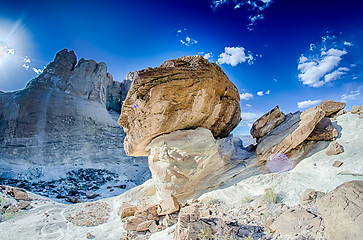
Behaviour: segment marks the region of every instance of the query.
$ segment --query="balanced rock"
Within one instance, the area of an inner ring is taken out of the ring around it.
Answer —
[[[200,127],[208,129],[212,132],[213,136],[221,138],[225,137],[237,126],[241,119],[241,114],[239,102],[239,94],[237,89],[224,73],[220,67],[214,63],[210,63],[201,56],[186,56],[181,58],[167,61],[163,63],[160,67],[147,69],[135,72],[135,76],[126,99],[123,105],[119,120],[119,124],[123,126],[127,135],[124,141],[124,148],[126,153],[130,156],[147,156],[148,154],[145,148],[152,140],[158,136],[178,130],[187,129],[194,129]]]
[[[321,119],[315,127],[311,134],[308,136],[307,140],[319,141],[324,140],[324,141],[331,140],[338,136],[338,133],[331,121],[328,117],[323,117],[325,118]]]
[[[336,113],[343,109],[346,105],[346,103],[331,101],[333,100],[326,100],[324,101],[317,106],[319,107],[325,112],[325,116],[328,117],[335,113]]]
[[[269,132],[284,121],[285,119],[285,114],[284,114],[280,111],[279,106],[276,106],[276,107],[258,119],[254,122],[250,131],[251,135],[258,140]]]
[[[363,181],[351,181],[342,184],[317,201],[317,206],[319,211],[322,216],[328,239],[334,240],[347,239],[360,239],[363,235]]]
[[[271,154],[287,153],[298,146],[304,141],[305,141],[314,129],[318,122],[325,116],[325,112],[321,108],[317,107],[313,107],[301,113],[297,112],[293,114],[288,114],[285,121],[279,125],[263,137],[262,138],[257,146],[256,153],[257,157],[260,162],[266,162],[269,158]]]

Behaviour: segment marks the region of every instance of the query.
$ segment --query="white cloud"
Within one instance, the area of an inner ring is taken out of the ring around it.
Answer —
[[[212,60],[213,56],[213,54],[211,53],[207,53],[203,55],[203,59],[204,58],[208,60]]]
[[[32,70],[37,74],[39,74],[43,72],[43,70],[39,69],[33,67]]]
[[[182,30],[180,29],[176,32],[178,33],[182,33]]]
[[[313,101],[311,100],[303,101],[296,103],[298,104],[298,108],[307,108],[317,105],[323,101],[320,99],[317,100],[313,100]]]
[[[349,69],[345,67],[342,67],[330,73],[325,75],[324,78],[326,83],[340,78],[342,75],[346,74],[347,71],[349,71]]]
[[[343,94],[341,97],[341,101],[343,102],[352,101],[350,100],[355,100],[357,96],[361,95],[360,94],[360,90],[355,90],[357,91],[350,91],[350,93],[348,94]]]
[[[250,26],[254,26],[257,20],[263,20],[264,18],[263,14],[259,14],[252,16],[252,15],[247,18],[251,21],[251,23],[247,25]],[[248,28],[250,31],[253,30],[253,27],[248,27]]]
[[[23,60],[25,63],[30,63],[31,61],[26,55]]]
[[[259,96],[263,96],[264,95],[263,91],[258,91],[260,92],[257,92],[258,97]]]
[[[352,46],[354,45],[350,42],[344,41],[344,45],[348,46]]]
[[[8,53],[8,54],[13,55],[15,54],[15,49],[7,49]]]
[[[240,124],[243,126],[243,125],[251,127],[254,122],[261,116],[264,115],[259,113],[253,112],[244,112],[242,111],[241,115],[242,119]]]
[[[27,71],[29,69],[29,65],[24,64],[22,65]]]
[[[232,66],[235,66],[240,63],[246,62],[251,65],[252,64],[254,63],[254,59],[251,52],[248,52],[246,53],[244,48],[242,47],[225,47],[225,52],[220,54],[219,57],[217,61],[217,63],[222,64],[228,64]]]
[[[248,104],[245,105],[248,107],[252,107],[252,105]]]
[[[198,42],[197,40],[191,39],[191,38],[187,36],[185,39],[185,41],[181,40],[179,41],[186,46],[191,46],[189,45],[197,44]]]
[[[342,50],[331,48],[328,51],[322,50],[321,55],[318,59],[309,59],[302,54],[299,60],[298,69],[301,73],[298,76],[299,80],[305,85],[317,88],[322,86],[326,83],[333,80],[334,74],[329,76],[325,79],[321,81],[320,79],[323,78],[333,70],[338,65],[342,58],[341,57],[348,53],[344,50]]]
[[[228,1],[226,0],[212,0],[211,5],[212,8],[215,9],[224,4],[228,3]]]
[[[240,99],[243,100],[248,100],[252,98],[253,96],[253,94],[249,93],[243,93],[241,94],[240,95]]]
[[[308,50],[313,51],[316,47],[316,45],[311,43],[310,45],[310,49]]]
[[[264,93],[267,95],[269,95],[271,91],[269,90],[268,90]]]

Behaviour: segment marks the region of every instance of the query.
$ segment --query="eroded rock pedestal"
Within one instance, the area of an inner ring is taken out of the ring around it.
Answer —
[[[162,199],[166,196],[172,194],[180,201],[186,200],[197,193],[215,184],[218,176],[227,170],[231,164],[231,152],[226,148],[234,146],[228,143],[224,146],[225,139],[219,140],[215,140],[210,130],[202,128],[194,130],[181,130],[177,131],[157,137],[149,144],[147,149],[150,150],[149,161],[149,165],[158,196]]]

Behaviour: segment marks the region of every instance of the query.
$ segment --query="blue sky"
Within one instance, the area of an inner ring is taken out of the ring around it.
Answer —
[[[200,54],[219,64],[240,92],[243,121],[233,133],[240,134],[248,133],[251,123],[257,118],[277,105],[286,113],[305,109],[326,99],[346,102],[349,110],[353,104],[363,104],[363,74],[362,70],[363,58],[363,1],[359,0],[336,1],[332,0],[187,0],[160,1],[156,0],[85,1],[69,0],[57,1],[23,1],[2,1],[0,11],[0,90],[11,91],[23,88],[28,81],[36,76],[54,57],[56,52],[64,48],[74,50],[78,58],[94,59],[106,63],[115,80],[122,81],[128,72],[158,66],[165,60],[183,56]]]

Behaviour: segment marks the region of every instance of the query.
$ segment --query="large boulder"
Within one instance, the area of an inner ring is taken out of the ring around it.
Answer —
[[[194,129],[202,127],[210,130],[215,138],[221,138],[225,137],[237,126],[241,119],[241,114],[239,102],[239,94],[237,89],[224,73],[220,67],[214,63],[210,63],[201,56],[187,56],[180,58],[166,61],[160,67],[154,68],[148,68],[144,70],[136,72],[128,94],[122,108],[119,124],[123,127],[127,135],[124,141],[124,148],[127,154],[131,156],[147,156],[148,154],[145,148],[152,140],[158,136],[178,130],[187,129]]]
[[[317,106],[319,107],[325,112],[325,116],[328,117],[338,112],[343,109],[346,105],[346,103],[331,101],[333,100],[326,100],[324,101]]]
[[[317,206],[320,213],[321,213],[328,238],[332,240],[351,239],[360,239],[363,235],[363,181],[352,181],[344,183],[317,201]]]
[[[259,143],[256,150],[256,156],[260,162],[266,162],[269,158],[271,154],[287,153],[298,146],[307,139],[307,137],[311,134],[318,122],[325,116],[325,112],[321,108],[317,107],[313,107],[301,113],[297,112],[286,116],[286,120],[263,137],[262,138]]]
[[[330,119],[327,117],[325,117],[321,119],[315,127],[311,134],[308,136],[307,140],[319,141],[324,140],[324,141],[331,140],[338,136],[338,133]]]
[[[232,141],[215,140],[210,130],[202,128],[192,130],[180,130],[157,137],[146,147],[150,150],[149,161],[149,165],[157,194],[160,199],[166,198],[172,194],[176,197],[179,202],[182,202],[211,186],[217,184],[219,175],[232,166],[231,159],[233,159],[233,155],[228,143],[233,144]]]
[[[276,107],[258,119],[254,122],[250,131],[251,135],[259,141],[259,139],[265,135],[285,120],[285,114],[284,114],[280,111],[279,106],[276,106]]]

